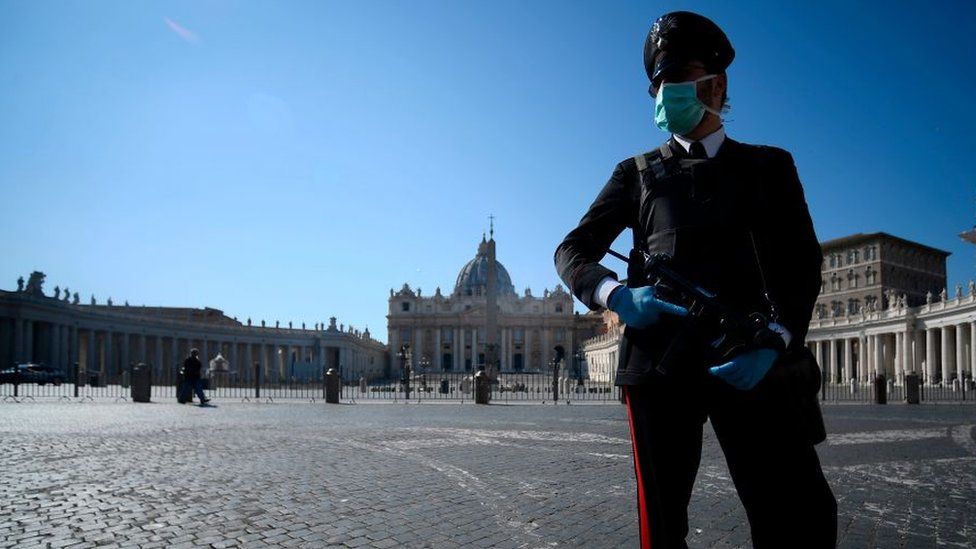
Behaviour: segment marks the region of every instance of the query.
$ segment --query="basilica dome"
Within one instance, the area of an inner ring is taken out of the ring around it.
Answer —
[[[483,241],[475,258],[466,263],[459,273],[454,290],[455,294],[477,296],[483,295],[487,292],[489,259],[485,245]],[[503,265],[496,260],[498,294],[515,296],[515,290],[509,274]]]

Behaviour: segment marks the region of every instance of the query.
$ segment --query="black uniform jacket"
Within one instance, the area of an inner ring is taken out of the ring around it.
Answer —
[[[202,363],[198,358],[191,356],[185,359],[183,367],[185,380],[196,380],[201,378]]]
[[[774,147],[749,145],[726,138],[715,157],[687,169],[657,179],[646,169],[643,184],[634,158],[623,160],[578,224],[555,250],[555,264],[560,276],[578,299],[594,311],[600,307],[594,300],[594,289],[605,276],[617,279],[617,274],[598,263],[617,236],[626,228],[633,229],[635,245],[650,253],[666,252],[672,255],[674,269],[717,295],[722,302],[743,312],[768,311],[763,294],[759,260],[770,295],[778,308],[779,322],[792,333],[791,347],[803,345],[821,282],[822,255],[792,157],[788,152]],[[639,384],[654,377],[654,363],[674,336],[682,320],[665,314],[661,323],[643,330],[626,327],[618,356],[617,385]],[[675,161],[688,157],[685,150],[671,139],[667,142]],[[701,355],[688,355],[688,370],[704,371]],[[651,151],[649,159],[661,153]]]

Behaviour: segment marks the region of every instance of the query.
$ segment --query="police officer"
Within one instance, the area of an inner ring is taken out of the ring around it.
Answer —
[[[557,248],[554,259],[560,276],[578,299],[594,311],[607,306],[625,323],[616,381],[626,395],[637,479],[641,548],[686,547],[688,505],[701,456],[703,424],[709,418],[748,516],[754,547],[833,547],[836,543],[836,501],[824,477],[814,446],[823,436],[809,436],[793,405],[798,398],[770,372],[784,371],[782,356],[801,351],[820,284],[822,256],[791,154],[778,148],[740,143],[727,137],[722,123],[728,80],[726,71],[735,53],[725,33],[708,18],[689,12],[671,12],[654,22],[644,46],[644,63],[655,103],[654,124],[672,135],[661,147],[621,162],[582,219]],[[724,304],[744,312],[764,311],[777,320],[771,326],[783,343],[742,352],[722,364],[706,363],[706,353],[690,347],[679,354],[679,366],[661,373],[655,366],[683,328],[687,311],[643,280],[633,252],[625,286],[617,274],[599,263],[616,237],[626,228],[632,229],[635,251],[671,254],[673,268],[719,297]]]

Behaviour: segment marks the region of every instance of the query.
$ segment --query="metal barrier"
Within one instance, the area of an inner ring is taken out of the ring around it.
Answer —
[[[474,372],[438,372],[413,374],[409,380],[371,377],[342,367],[339,373],[338,398],[340,402],[354,403],[358,401],[442,401],[473,402],[475,398]],[[503,372],[490,381],[489,401],[495,403],[554,403],[557,394],[559,403],[618,403],[622,392],[610,382],[560,377],[553,379],[552,373]],[[266,374],[256,365],[234,375],[218,374],[209,379],[206,395],[216,401],[270,402],[291,401],[324,402],[327,396],[326,376],[324,372],[302,378],[286,378]],[[127,372],[117,372],[110,375],[73,369],[61,383],[0,383],[0,402],[18,402],[40,400],[79,401],[100,400],[131,401]],[[885,380],[884,389],[887,403],[905,403],[913,396],[921,403],[976,403],[976,384],[970,379],[940,383],[918,376],[917,391],[911,379],[897,383],[890,379]],[[825,404],[842,403],[869,404],[876,402],[878,389],[874,381],[866,382],[852,380],[846,383],[826,383],[822,385],[821,402]],[[157,402],[176,401],[179,372],[177,365],[159,372],[148,365],[152,372],[151,399]]]

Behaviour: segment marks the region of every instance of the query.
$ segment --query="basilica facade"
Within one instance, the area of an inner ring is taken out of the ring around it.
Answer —
[[[414,289],[405,283],[399,291],[390,290],[388,323],[390,351],[393,355],[406,344],[410,350],[408,359],[415,372],[470,372],[482,369],[491,370],[495,363],[499,372],[549,372],[558,345],[565,354],[564,371],[571,375],[581,366],[577,356],[581,342],[597,334],[602,327],[602,317],[594,312],[582,315],[573,312],[573,297],[560,285],[536,297],[528,288],[518,294],[507,270],[495,257],[495,239],[482,237],[475,256],[460,269],[452,290],[445,294],[439,286],[432,295],[423,295],[420,288]],[[393,357],[393,368],[397,368],[397,358]]]

